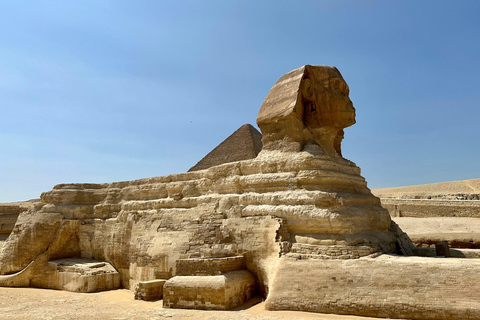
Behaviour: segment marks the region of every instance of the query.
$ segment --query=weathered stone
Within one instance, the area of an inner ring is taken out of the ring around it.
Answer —
[[[266,302],[266,308],[270,310],[298,310],[314,312],[345,314],[353,314],[372,317],[411,319],[480,319],[480,301],[476,285],[480,280],[480,261],[476,259],[448,259],[413,257],[403,257],[392,255],[382,255],[375,259],[365,258],[354,260],[296,260],[285,257],[280,258],[276,277]]]
[[[176,276],[167,281],[164,286],[164,293],[163,306],[170,308],[185,308],[215,310],[228,310],[241,305],[249,299],[255,294],[255,280],[252,274],[246,270],[239,270],[226,273],[221,275],[209,276]]]
[[[438,256],[450,257],[450,249],[447,242],[441,242],[435,244],[436,254]]]
[[[95,292],[116,289],[120,288],[121,284],[119,274],[112,265],[106,262],[78,258],[76,259],[62,259],[49,261],[48,263],[55,272],[45,272],[44,274],[36,275],[31,279],[31,286],[36,287],[71,291],[78,292]]]
[[[163,289],[164,285],[167,280],[163,279],[154,280],[138,282],[134,290],[134,298],[137,300],[153,301],[162,299],[163,295]]]
[[[41,254],[33,261],[21,271],[8,275],[0,276],[0,286],[24,287],[29,286],[41,288],[64,290],[78,292],[94,292],[121,288],[121,280],[119,274],[112,265],[107,262],[76,258],[70,259],[49,260],[49,254]]]
[[[202,257],[221,257],[245,254],[247,267],[259,280],[259,291],[266,295],[271,281],[276,258],[292,249],[299,254],[324,255],[322,249],[324,245],[344,247],[350,253],[340,256],[355,258],[377,252],[394,252],[395,234],[389,231],[390,217],[367,187],[358,167],[341,156],[338,138],[343,128],[354,123],[354,110],[348,97],[348,88],[336,68],[305,66],[286,75],[272,89],[261,108],[257,122],[264,133],[263,138],[266,148],[254,159],[222,164],[208,169],[181,174],[108,184],[61,184],[42,194],[43,207],[23,219],[32,219],[18,225],[18,229],[7,241],[0,255],[3,274],[21,271],[42,252],[48,252],[48,259],[77,256],[111,262],[121,274],[123,286],[133,288],[137,282],[171,277],[176,274],[175,260]],[[78,242],[68,245],[68,250],[50,248],[50,243],[58,243],[56,234],[62,232]],[[276,92],[282,92],[281,82],[296,83],[287,100],[275,98]],[[43,234],[35,233],[37,219],[40,225],[50,226],[51,230]],[[284,103],[296,106],[284,113]],[[285,127],[292,118],[296,121],[295,126]],[[294,150],[285,143],[290,141],[299,148]],[[357,246],[366,250],[347,249]],[[324,114],[331,114],[328,121]],[[35,245],[26,245],[35,241]]]
[[[334,67],[320,66],[311,66],[307,65],[286,74],[277,81],[268,94],[261,108],[257,118],[257,123],[262,131],[264,150],[302,151],[307,145],[311,145],[318,153],[332,156],[341,154],[340,146],[344,135],[343,129],[355,123],[355,110],[348,96],[349,88],[339,71]]]
[[[245,258],[242,256],[236,256],[234,257],[212,258],[181,259],[176,261],[176,275],[181,276],[195,276],[200,275],[204,276],[209,275],[218,275],[233,271],[245,269]]]
[[[30,209],[32,209],[39,204],[40,199],[33,199],[31,200],[22,202],[6,203],[0,204],[0,241],[4,241],[12,231],[18,218],[19,214]]]

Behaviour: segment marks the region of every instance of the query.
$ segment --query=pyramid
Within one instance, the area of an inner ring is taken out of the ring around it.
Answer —
[[[206,169],[218,165],[226,163],[250,159],[255,158],[262,149],[262,134],[250,124],[244,124],[226,139],[210,152],[194,166],[188,170],[188,172]]]

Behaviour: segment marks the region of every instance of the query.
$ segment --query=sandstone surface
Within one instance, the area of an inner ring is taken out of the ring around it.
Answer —
[[[163,306],[170,308],[182,308],[216,310],[227,310],[239,307],[255,295],[256,290],[255,279],[251,272],[246,270],[245,259],[242,255],[234,257],[213,258],[191,259],[183,259],[177,260],[177,275],[167,281],[164,286]]]
[[[27,210],[32,209],[40,202],[40,199],[32,199],[32,200],[10,203],[0,203],[0,242],[3,246],[3,242],[8,236],[13,229],[14,226],[20,213]]]
[[[480,267],[480,259],[457,259],[410,257],[405,257],[390,255],[382,255],[375,259],[364,258],[356,260],[305,260],[295,261],[285,258],[280,259],[276,280],[266,301],[266,308],[270,310],[301,310],[328,313],[347,314],[391,318],[418,319],[479,319],[480,298],[477,287],[469,284],[477,283],[480,279],[478,271]],[[315,282],[314,279],[323,279]]]

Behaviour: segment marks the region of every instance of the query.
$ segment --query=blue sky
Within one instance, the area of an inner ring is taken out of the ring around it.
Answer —
[[[172,1],[1,1],[0,9],[0,203],[35,198],[58,183],[119,181],[184,172],[244,123],[255,123],[257,113],[268,91],[282,74],[306,64],[334,65],[340,70],[350,87],[350,96],[357,110],[357,124],[346,130],[342,154],[360,166],[370,188],[397,186],[480,178],[480,127],[480,1],[337,1]]]

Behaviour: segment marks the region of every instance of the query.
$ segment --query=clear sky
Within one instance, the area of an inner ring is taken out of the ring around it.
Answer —
[[[389,1],[347,0],[317,1],[207,1],[120,1],[17,1],[0,1],[0,202],[20,201],[38,197],[58,183],[79,182],[112,182],[184,172],[244,123],[255,124],[257,113],[268,91],[281,75],[306,64],[334,65],[340,70],[350,87],[350,96],[357,110],[357,124],[345,130],[343,155],[360,166],[370,188],[397,186],[480,178],[480,1]]]

